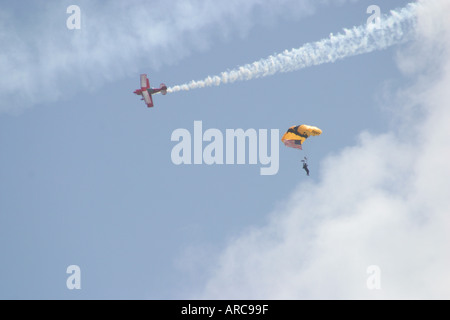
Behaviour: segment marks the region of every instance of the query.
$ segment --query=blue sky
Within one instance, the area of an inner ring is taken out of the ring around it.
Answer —
[[[28,1],[27,5],[3,4],[0,16],[2,46],[0,53],[0,239],[2,257],[0,265],[0,299],[155,299],[224,298],[229,299],[370,298],[450,298],[448,266],[449,203],[444,191],[449,190],[447,161],[450,157],[446,137],[448,68],[449,36],[444,13],[449,4],[442,0],[425,1],[419,9],[417,31],[412,41],[382,50],[288,73],[279,73],[269,77],[153,97],[155,108],[149,109],[132,92],[139,87],[139,73],[148,73],[152,87],[164,82],[170,87],[197,80],[309,43],[366,23],[368,5],[378,5],[383,14],[409,4],[407,0],[350,1],[218,1],[189,1],[149,1],[144,8],[141,2],[57,1]],[[260,175],[260,165],[173,165],[171,132],[182,127],[193,133],[194,121],[202,121],[204,131],[212,127],[224,133],[228,129],[277,129],[281,134],[291,126],[304,123],[321,127],[323,135],[306,140],[303,152],[279,145],[279,173],[269,176]],[[81,30],[70,30],[66,28],[67,6],[77,4],[81,11]],[[68,290],[66,267],[77,264],[81,270],[81,290]],[[367,290],[367,266],[380,266],[382,290]],[[306,177],[299,160],[308,155],[311,175]],[[435,129],[437,140],[423,133],[423,127]]]

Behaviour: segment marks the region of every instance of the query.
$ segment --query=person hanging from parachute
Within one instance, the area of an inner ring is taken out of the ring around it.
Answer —
[[[288,147],[298,149],[303,151],[302,146],[306,139],[312,136],[317,136],[322,134],[322,130],[314,126],[302,124],[303,125],[294,126],[290,127],[283,136],[281,140]],[[300,161],[303,163],[303,168],[306,172],[309,177],[309,170],[306,155],[303,160]]]
[[[307,162],[307,157],[304,157],[304,159],[300,161],[303,163],[303,166],[302,166],[305,171],[306,171],[308,177],[309,175],[309,170]]]

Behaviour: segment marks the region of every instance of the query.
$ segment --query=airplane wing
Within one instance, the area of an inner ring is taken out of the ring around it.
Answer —
[[[141,88],[144,92],[144,89],[148,89],[149,87],[149,81],[146,74],[141,74],[140,77]]]
[[[143,90],[142,93],[143,98],[148,107],[153,107],[153,103],[152,98],[148,91],[147,90]]]

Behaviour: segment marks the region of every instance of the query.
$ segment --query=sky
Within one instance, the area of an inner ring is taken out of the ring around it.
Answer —
[[[141,1],[39,1],[1,2],[0,23],[0,299],[450,299],[450,215],[449,122],[450,48],[449,2],[445,0],[304,0],[148,1],[144,7]],[[317,125],[324,133],[306,140],[302,150],[287,148],[279,139],[289,127],[301,124]],[[258,144],[255,162],[250,161],[250,138],[243,149],[236,147],[235,158],[229,156],[227,132],[254,131]],[[170,93],[153,95],[154,107],[149,109],[134,93],[142,73],[147,74],[153,88],[165,82]],[[383,18],[378,31],[367,22],[377,5]],[[245,66],[275,66],[274,58],[282,65],[252,73]],[[221,84],[208,86],[191,85],[218,76]],[[401,25],[387,23],[407,15],[401,8],[410,8],[412,12]],[[311,176],[306,175],[300,160],[307,156]],[[222,80],[240,70],[241,74],[235,82]],[[247,153],[242,164],[237,163],[242,150]],[[270,175],[261,173],[272,165]]]

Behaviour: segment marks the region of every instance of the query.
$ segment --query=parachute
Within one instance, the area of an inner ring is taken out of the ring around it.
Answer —
[[[302,125],[294,126],[290,127],[281,139],[284,144],[288,147],[294,148],[302,150],[302,145],[305,141],[305,140],[311,136],[317,136],[322,134],[322,130],[314,126],[311,126],[303,124]]]

